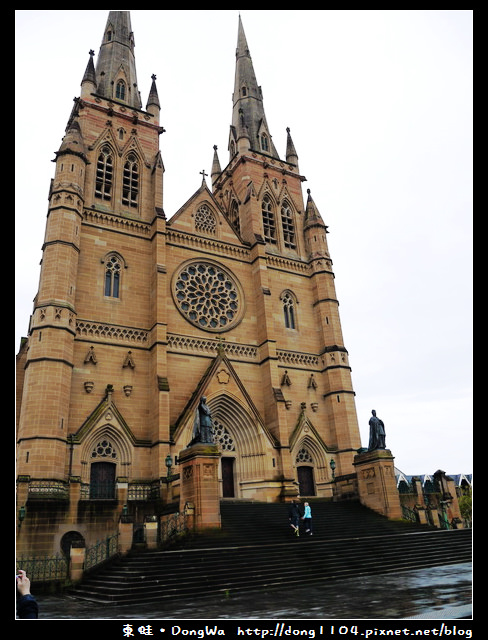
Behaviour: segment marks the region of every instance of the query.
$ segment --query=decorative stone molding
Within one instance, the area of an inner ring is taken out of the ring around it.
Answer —
[[[310,388],[317,389],[317,383],[314,377],[314,374],[312,373],[309,379],[308,383],[307,388]]]
[[[91,346],[86,356],[85,355],[84,363],[87,363],[92,362],[93,364],[97,364],[97,360],[93,345]]]
[[[311,354],[295,352],[293,351],[277,350],[277,355],[279,361],[289,365],[309,368],[311,367],[318,368],[319,364],[319,360],[318,356]]]
[[[128,351],[123,364],[122,367],[124,368],[129,367],[133,369],[135,368],[135,365],[132,353],[131,351]]]
[[[230,380],[230,376],[229,372],[225,369],[222,369],[217,372],[216,376],[220,384],[228,384],[229,380]]]
[[[81,320],[77,320],[76,325],[76,332],[79,337],[85,337],[93,339],[130,342],[130,343],[145,344],[148,340],[148,332],[144,330],[108,324],[97,323]]]
[[[94,210],[85,210],[83,214],[85,221],[100,226],[107,227],[113,229],[118,229],[145,237],[149,237],[151,230],[151,225],[140,221],[128,219],[123,217]]]
[[[292,383],[287,370],[285,370],[285,374],[284,372],[281,382],[282,387],[284,385],[291,386]]]
[[[227,342],[223,343],[221,341],[201,338],[195,338],[188,336],[168,333],[167,337],[168,341],[168,348],[208,354],[213,355],[222,349],[227,356],[234,356],[239,358],[256,359],[258,351],[257,347],[250,345],[245,345]]]

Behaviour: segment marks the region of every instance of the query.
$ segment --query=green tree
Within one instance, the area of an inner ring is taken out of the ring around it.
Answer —
[[[462,519],[465,521],[471,522],[472,518],[472,491],[471,486],[467,492],[462,495],[458,500],[461,514]]]

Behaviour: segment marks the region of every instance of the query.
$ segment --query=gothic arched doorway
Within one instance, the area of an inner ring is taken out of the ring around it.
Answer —
[[[208,398],[208,405],[211,411],[214,433],[214,440],[218,447],[221,454],[221,497],[226,498],[235,498],[240,499],[249,497],[256,498],[259,492],[265,495],[269,460],[272,460],[272,451],[268,437],[260,423],[236,397],[226,393],[222,393]]]

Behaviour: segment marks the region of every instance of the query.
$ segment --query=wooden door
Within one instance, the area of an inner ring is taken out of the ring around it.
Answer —
[[[298,475],[299,489],[300,496],[314,496],[315,494],[314,476],[313,471],[313,467],[307,466],[301,466],[297,468]]]
[[[114,463],[106,462],[95,462],[97,463],[92,463],[90,472],[90,499],[115,499],[115,480],[116,466]]]
[[[226,498],[235,497],[234,486],[234,458],[228,457],[222,457],[221,460],[222,475],[223,497]]]

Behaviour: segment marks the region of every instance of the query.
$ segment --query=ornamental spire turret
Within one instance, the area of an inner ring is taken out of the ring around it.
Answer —
[[[156,85],[156,75],[153,74],[151,77],[152,81],[147,103],[146,106],[146,111],[152,114],[156,118],[156,122],[160,121],[159,120],[159,116],[161,108]]]
[[[290,128],[286,128],[287,134],[286,157],[286,161],[296,166],[297,170],[299,170],[298,165],[298,157],[290,132]]]
[[[329,257],[326,235],[328,233],[327,228],[323,220],[315,203],[312,198],[310,189],[307,189],[307,201],[305,209],[304,224],[304,234],[310,259],[321,257]]]
[[[217,150],[217,145],[213,146],[214,151],[211,172],[211,181],[213,186],[215,182],[220,176],[222,172],[218,155]]]
[[[97,85],[95,68],[93,60],[94,55],[94,51],[90,49],[89,54],[89,59],[81,84],[81,95],[82,99],[91,93],[96,93],[97,89]]]

